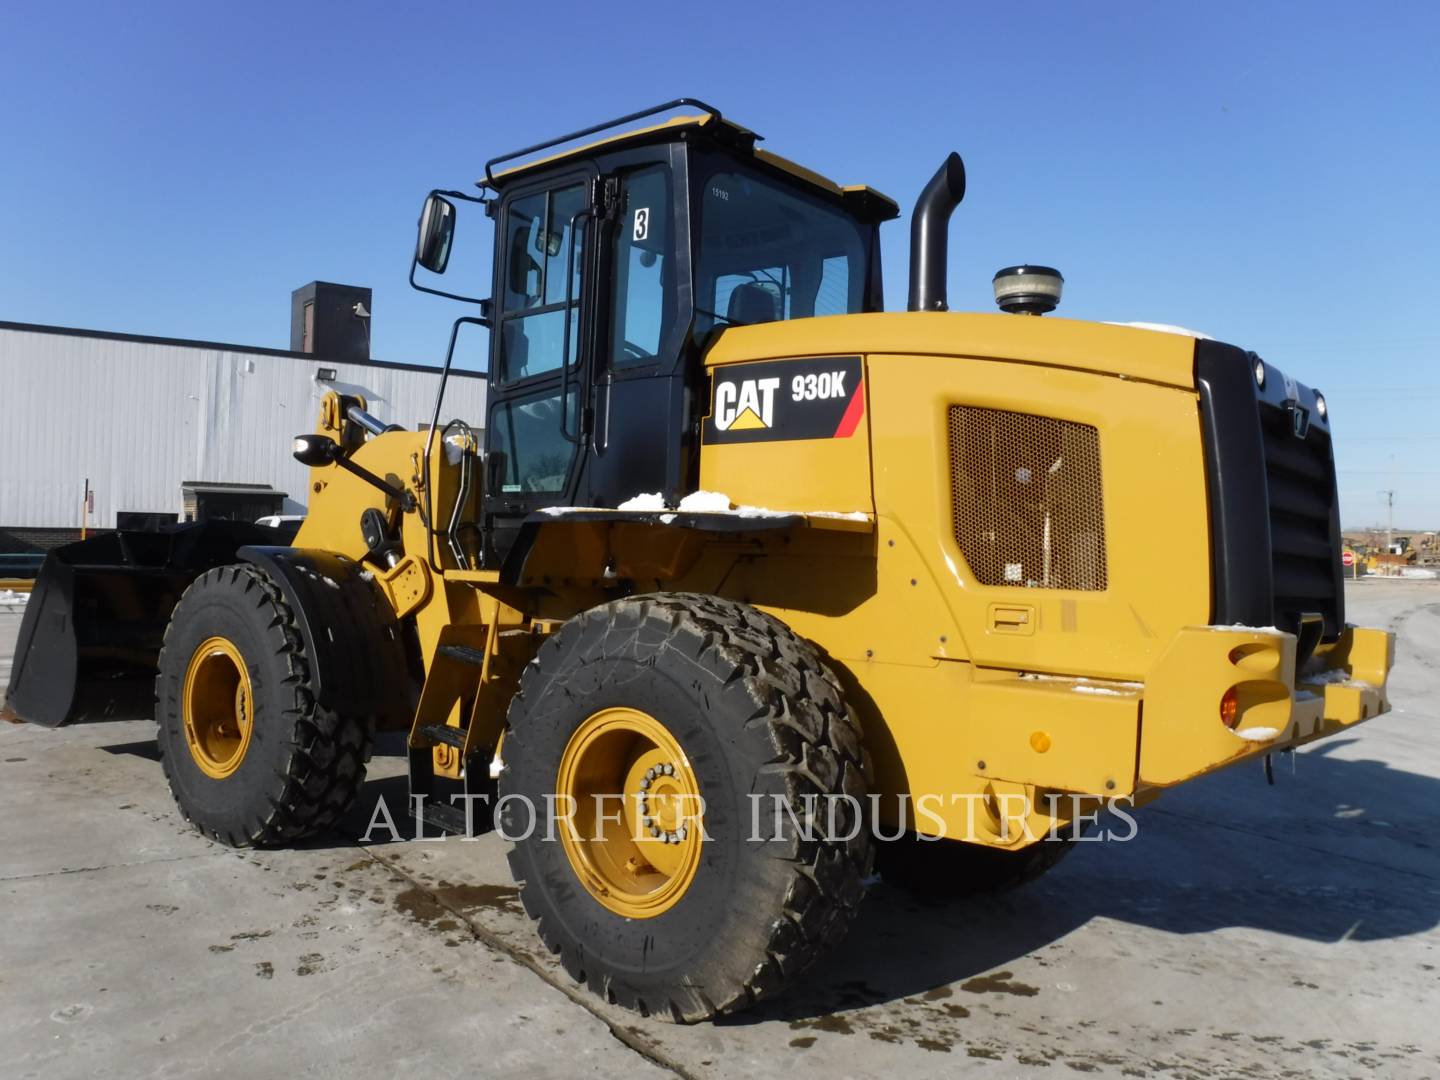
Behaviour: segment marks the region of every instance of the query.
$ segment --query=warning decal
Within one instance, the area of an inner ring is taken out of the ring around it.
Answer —
[[[864,414],[863,366],[858,356],[765,361],[722,366],[713,370],[711,409],[704,426],[704,444],[784,440],[849,438],[857,431]]]

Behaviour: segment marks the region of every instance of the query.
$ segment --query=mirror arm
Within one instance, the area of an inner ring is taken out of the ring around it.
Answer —
[[[415,273],[418,266],[418,256],[412,256],[412,265],[410,270],[409,285],[417,291],[445,298],[478,305],[483,305],[486,301],[480,298],[466,296],[432,288],[418,283],[415,279]],[[489,318],[479,318],[478,322],[488,328],[492,325]]]
[[[417,251],[412,257],[409,279],[410,286],[417,291],[467,303],[483,304],[484,300],[440,290],[420,284],[416,280],[416,271],[419,265],[419,252]],[[483,197],[457,191],[435,189],[430,192],[430,196],[454,198],[487,207],[487,211],[493,200],[488,200]],[[489,320],[485,319],[481,324],[490,328]]]

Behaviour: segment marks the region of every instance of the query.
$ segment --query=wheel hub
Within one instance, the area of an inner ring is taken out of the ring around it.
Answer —
[[[253,695],[249,673],[239,649],[227,638],[215,636],[204,640],[193,653],[186,671],[181,701],[186,743],[196,764],[210,778],[223,779],[234,773],[242,763],[253,732]]]
[[[698,871],[702,838],[700,789],[690,762],[669,729],[647,713],[627,708],[610,708],[593,714],[578,727],[564,750],[557,775],[558,813],[571,812],[569,820],[557,823],[562,844],[575,875],[596,900],[611,911],[630,918],[650,918],[666,912],[682,898]]]

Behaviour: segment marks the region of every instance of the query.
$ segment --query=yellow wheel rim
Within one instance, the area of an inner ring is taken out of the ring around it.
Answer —
[[[684,896],[699,868],[703,830],[701,792],[690,762],[667,727],[646,713],[628,708],[609,708],[588,717],[572,735],[562,755],[556,780],[556,828],[571,866],[581,883],[598,902],[616,914],[632,918],[652,918],[669,910]]]
[[[223,779],[236,771],[243,760],[253,731],[253,697],[248,670],[237,647],[225,637],[215,636],[203,641],[193,653],[185,676],[182,705],[185,734],[191,754],[199,768],[211,778]]]

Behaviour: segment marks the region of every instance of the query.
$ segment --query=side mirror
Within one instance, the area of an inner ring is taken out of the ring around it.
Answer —
[[[444,272],[447,266],[454,233],[455,206],[444,198],[433,193],[426,198],[419,221],[416,254],[416,262],[430,272],[439,274]]]

